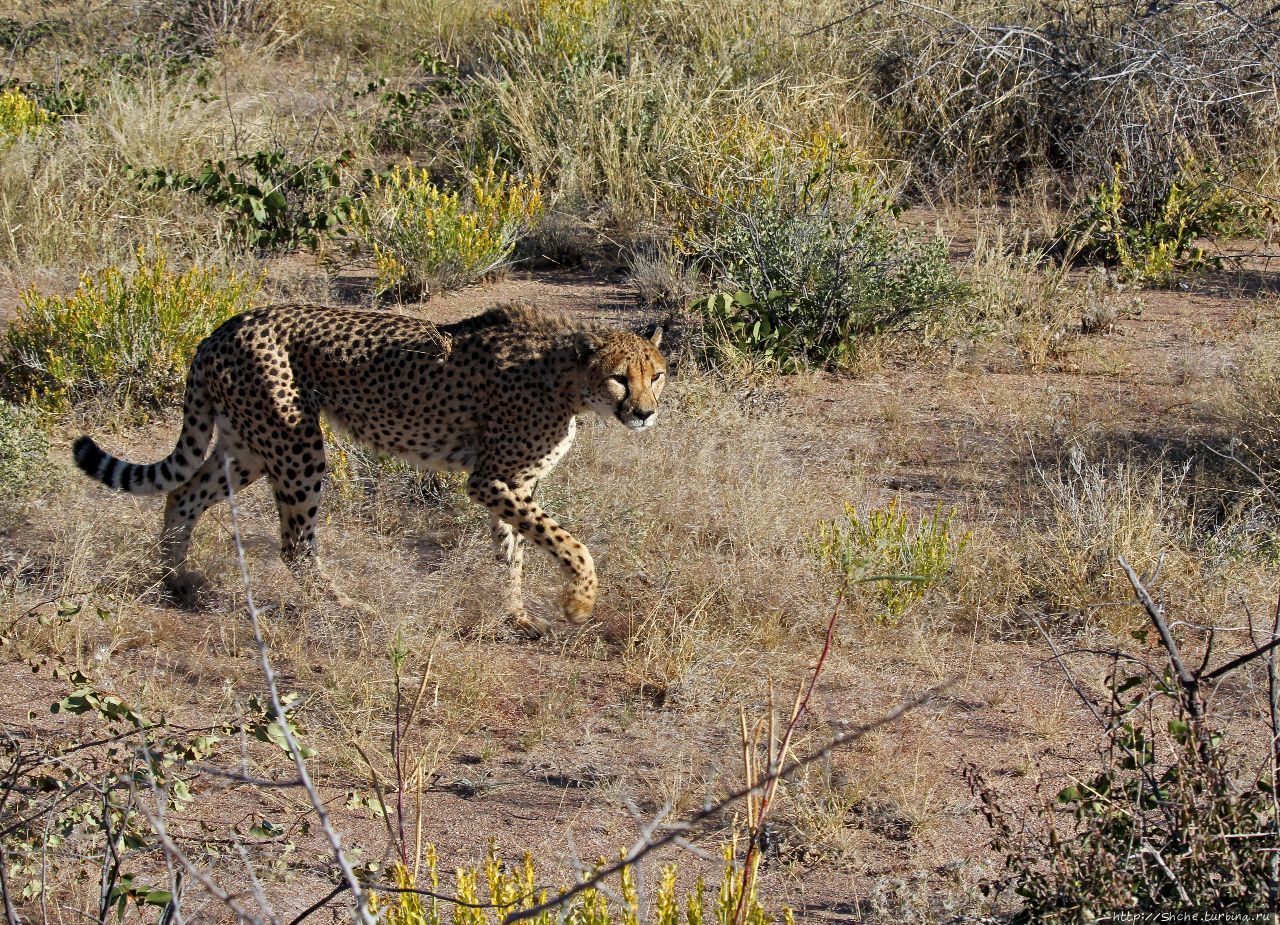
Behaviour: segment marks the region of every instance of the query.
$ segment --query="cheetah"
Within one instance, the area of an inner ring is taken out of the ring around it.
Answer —
[[[660,351],[661,328],[645,336],[598,326],[581,325],[523,304],[508,304],[443,327],[407,315],[307,305],[252,309],[223,323],[198,346],[186,383],[182,428],[173,452],[157,463],[132,464],[107,453],[86,435],[75,440],[72,453],[79,469],[111,488],[139,495],[167,493],[160,549],[169,592],[181,598],[202,580],[184,564],[198,517],[233,491],[267,476],[279,512],[281,557],[305,590],[348,607],[357,606],[333,586],[318,562],[315,527],[326,464],[321,419],[373,448],[431,469],[468,471],[467,495],[488,510],[495,556],[507,569],[504,613],[519,633],[537,637],[550,626],[525,612],[521,584],[526,541],[542,547],[557,559],[568,580],[560,602],[564,617],[575,624],[588,620],[596,602],[598,583],[592,555],[534,500],[535,489],[565,455],[574,439],[578,414],[590,411],[639,432],[653,426],[669,366]]]

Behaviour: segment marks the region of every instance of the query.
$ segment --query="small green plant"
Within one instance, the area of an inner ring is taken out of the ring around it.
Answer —
[[[269,703],[251,697],[246,709],[233,719],[196,727],[183,726],[149,715],[56,656],[51,678],[70,690],[50,705],[50,712],[84,717],[100,735],[65,739],[49,750],[11,736],[0,742],[0,754],[11,777],[0,805],[0,840],[11,900],[31,901],[41,897],[50,902],[70,898],[62,891],[71,880],[58,877],[58,871],[78,871],[88,858],[97,858],[102,919],[114,907],[120,921],[124,919],[127,905],[165,907],[173,896],[163,885],[163,868],[138,870],[135,858],[158,849],[156,835],[139,804],[138,791],[163,793],[171,808],[181,811],[196,801],[202,765],[229,745],[241,746],[246,736],[283,748],[282,721],[296,738],[300,735],[292,711],[298,696],[284,697],[284,717],[277,716]],[[53,613],[39,613],[39,625],[68,624],[90,616],[90,607],[62,600]],[[109,609],[97,605],[92,614],[105,625],[117,617]],[[27,661],[37,674],[47,667],[45,659]],[[10,641],[0,635],[0,647]]]
[[[902,510],[896,497],[886,507],[861,513],[853,504],[845,503],[843,518],[819,523],[816,554],[822,564],[844,580],[866,580],[877,577],[884,621],[893,623],[931,587],[951,573],[968,542],[969,532],[957,532],[953,525],[954,510],[943,513],[940,507],[931,514],[914,521]]]
[[[688,259],[709,277],[719,279],[726,288],[694,303],[694,310],[705,321],[711,344],[755,357],[786,372],[808,365],[842,367],[854,361],[862,338],[922,326],[941,318],[961,300],[965,290],[949,268],[944,241],[920,239],[895,227],[896,206],[879,190],[877,182],[858,171],[837,144],[819,137],[789,157],[769,158],[758,174],[749,178],[734,177],[706,191],[707,204],[677,241]]]
[[[153,405],[178,396],[197,344],[220,322],[250,307],[261,281],[245,275],[225,275],[211,268],[195,267],[179,273],[170,270],[163,255],[150,259],[140,252],[138,267],[130,276],[115,268],[82,279],[76,291],[68,297],[46,296],[31,288],[21,294],[16,318],[2,336],[5,358],[2,385],[11,398],[30,400],[49,410],[62,410],[81,397],[106,391],[123,392],[128,398]]]
[[[19,89],[12,88],[0,91],[0,147],[7,145],[23,135],[40,133],[56,121],[56,117]]]
[[[431,179],[427,171],[410,167],[396,167],[373,178],[372,185],[352,223],[353,238],[371,250],[376,262],[379,293],[395,290],[402,296],[415,297],[435,291],[461,287],[491,275],[508,261],[520,237],[538,220],[544,210],[538,180],[522,181],[497,170],[492,159],[485,170],[472,177],[466,192],[446,192]]]
[[[1207,238],[1243,233],[1264,219],[1263,208],[1244,203],[1213,170],[1203,170],[1192,164],[1185,166],[1160,197],[1149,201],[1138,195],[1127,181],[1123,164],[1116,164],[1112,178],[1101,183],[1060,235],[1082,259],[1116,265],[1130,282],[1169,285],[1179,276],[1218,267],[1221,259],[1207,252],[1200,241]]]
[[[235,158],[230,167],[226,161],[206,161],[195,174],[185,174],[162,167],[128,170],[143,190],[175,189],[190,192],[224,214],[234,235],[246,245],[263,250],[300,245],[313,247],[322,237],[334,234],[350,219],[354,199],[343,192],[343,171],[350,164],[351,152],[344,152],[332,160],[318,158],[302,163],[294,163],[285,152],[274,148]]]
[[[47,469],[48,438],[40,425],[39,412],[0,400],[0,505],[21,498],[40,482]]]
[[[407,155],[419,147],[439,142],[435,126],[452,111],[444,102],[458,95],[463,86],[455,66],[434,55],[424,54],[419,61],[419,75],[412,85],[402,89],[390,86],[386,78],[371,82],[364,89],[355,93],[356,98],[376,94],[383,110],[370,132],[370,141],[376,150]]]

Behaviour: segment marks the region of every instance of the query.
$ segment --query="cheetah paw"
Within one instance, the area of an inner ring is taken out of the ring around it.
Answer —
[[[537,639],[547,635],[551,628],[551,623],[541,618],[531,616],[523,612],[509,612],[506,617],[507,621],[513,630],[519,637],[529,639]]]

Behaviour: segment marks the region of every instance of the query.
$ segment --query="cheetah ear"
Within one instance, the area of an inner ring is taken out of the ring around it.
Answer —
[[[588,358],[598,350],[600,346],[598,340],[594,336],[587,332],[578,332],[574,338],[574,348],[579,358],[584,360]]]
[[[664,329],[661,324],[656,322],[650,326],[644,335],[652,344],[656,348],[660,346],[664,332]]]

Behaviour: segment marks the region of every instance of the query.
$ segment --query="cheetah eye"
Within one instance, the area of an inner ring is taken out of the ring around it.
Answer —
[[[629,382],[626,375],[615,375],[610,377],[610,380],[617,383],[625,388],[629,387]]]
[[[661,371],[657,371],[653,377],[652,381],[653,385],[662,380],[665,374]]]

